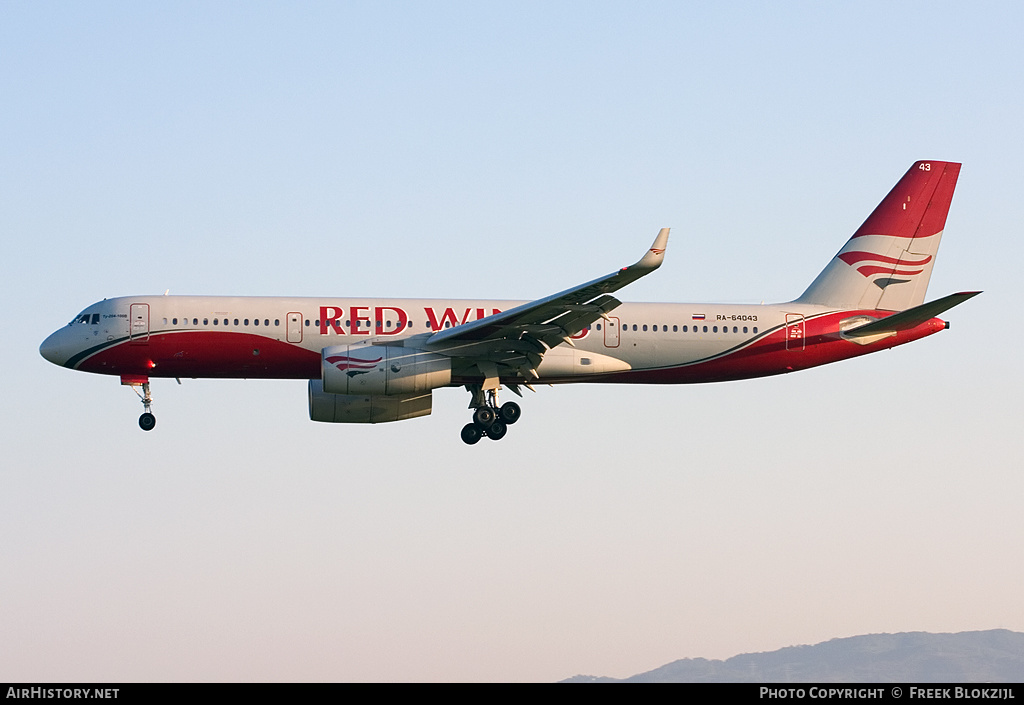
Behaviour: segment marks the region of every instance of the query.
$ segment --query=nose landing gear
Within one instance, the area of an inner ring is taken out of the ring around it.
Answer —
[[[499,440],[505,436],[509,425],[516,423],[521,417],[522,413],[520,406],[514,402],[507,402],[502,405],[498,406],[497,389],[491,389],[484,392],[480,386],[474,385],[469,387],[473,397],[470,407],[475,409],[472,422],[463,427],[460,434],[463,441],[470,445],[476,444],[482,438],[486,436],[492,440]]]
[[[151,412],[151,407],[152,399],[150,391],[150,384],[148,378],[144,377],[125,377],[122,377],[122,384],[126,385],[130,385],[139,397],[144,407],[144,412],[139,418],[138,422],[141,429],[145,431],[152,431],[156,424],[156,418]]]

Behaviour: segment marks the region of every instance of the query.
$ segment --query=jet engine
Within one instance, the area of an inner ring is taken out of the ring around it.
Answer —
[[[451,384],[451,358],[446,356],[417,349],[394,346],[351,345],[326,347],[322,351],[321,372],[323,391],[330,394],[351,395],[401,395],[418,394]]]
[[[402,395],[353,395],[335,394],[324,392],[322,380],[309,380],[309,414],[312,421],[335,423],[380,423],[396,421],[429,415],[432,409],[432,392],[406,394]]]

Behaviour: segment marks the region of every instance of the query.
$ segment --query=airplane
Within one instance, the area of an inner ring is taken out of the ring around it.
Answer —
[[[736,380],[788,373],[886,349],[926,337],[950,326],[936,316],[982,292],[959,292],[925,303],[925,296],[961,165],[953,162],[916,161],[799,298],[781,304],[622,303],[611,294],[662,266],[670,229],[662,228],[647,252],[633,265],[535,301],[410,299],[142,296],[111,298],[92,304],[41,343],[40,354],[51,363],[75,370],[116,376],[139,395],[145,408],[138,425],[147,432],[154,429],[150,378],[246,378],[307,379],[309,416],[314,421],[332,423],[385,423],[431,414],[433,389],[463,385],[471,396],[472,420],[460,430],[464,443],[501,439],[523,413],[515,401],[499,404],[498,392],[505,387],[518,396],[535,385],[573,383],[680,384]]]

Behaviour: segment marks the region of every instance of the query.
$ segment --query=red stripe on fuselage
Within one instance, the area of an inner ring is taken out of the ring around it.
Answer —
[[[126,340],[99,351],[77,365],[78,370],[111,375],[142,375],[152,377],[315,379],[320,377],[321,352],[261,336],[237,332],[183,331],[151,334],[147,344],[133,344]],[[934,318],[910,330],[902,331],[871,344],[861,345],[841,337],[838,328],[840,320],[858,316],[883,317],[883,312],[867,310],[836,312],[803,320],[804,338],[789,338],[790,327],[784,326],[763,335],[747,345],[713,358],[686,364],[612,374],[541,379],[544,383],[587,382],[655,384],[677,384],[726,381],[775,375],[839,361],[914,341],[944,329],[944,321]],[[479,380],[475,378],[452,378],[455,385]]]
[[[133,374],[155,377],[312,379],[320,377],[320,353],[291,344],[262,336],[238,332],[200,331],[151,333],[146,344],[130,343],[126,340],[99,351],[77,365],[77,369],[95,373],[120,375]]]
[[[858,316],[884,317],[892,313],[870,310],[837,312],[803,320],[804,338],[789,339],[790,326],[783,326],[764,335],[750,344],[715,358],[683,365],[582,378],[554,379],[542,379],[541,382],[586,382],[652,384],[680,384],[731,381],[782,374],[843,360],[911,342],[945,329],[943,320],[934,318],[910,330],[899,332],[870,344],[862,345],[841,337],[838,329],[840,320]]]
[[[697,364],[663,370],[639,371],[626,374],[630,383],[689,383],[727,381],[775,375],[822,365],[855,357],[916,340],[944,329],[944,323],[938,319],[933,319],[909,331],[903,331],[868,345],[861,345],[841,337],[838,328],[839,321],[857,315],[851,311],[804,320],[805,333],[802,348],[798,340],[788,340],[790,346],[787,350],[788,326],[780,328],[751,345],[719,358]],[[877,311],[864,311],[864,315],[879,316]]]

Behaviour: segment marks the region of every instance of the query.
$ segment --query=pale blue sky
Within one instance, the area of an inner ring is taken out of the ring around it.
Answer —
[[[8,311],[3,334],[0,524],[0,680],[552,680],[580,673],[625,676],[686,656],[715,658],[869,632],[1024,629],[1024,559],[1021,334],[1012,303],[1020,297],[1024,16],[1016,3],[467,3],[0,3],[0,286]],[[308,422],[304,382],[155,381],[156,431],[137,430],[138,400],[115,379],[57,369],[38,356],[38,343],[83,307],[103,297],[152,293],[535,298],[634,262],[662,225],[674,228],[665,267],[621,293],[626,301],[780,301],[796,297],[915,159],[964,162],[929,296],[980,288],[987,293],[948,314],[952,330],[897,350],[781,378],[705,386],[539,388],[505,440],[466,448],[458,438],[469,395],[441,389],[429,418],[376,426],[329,426]]]

